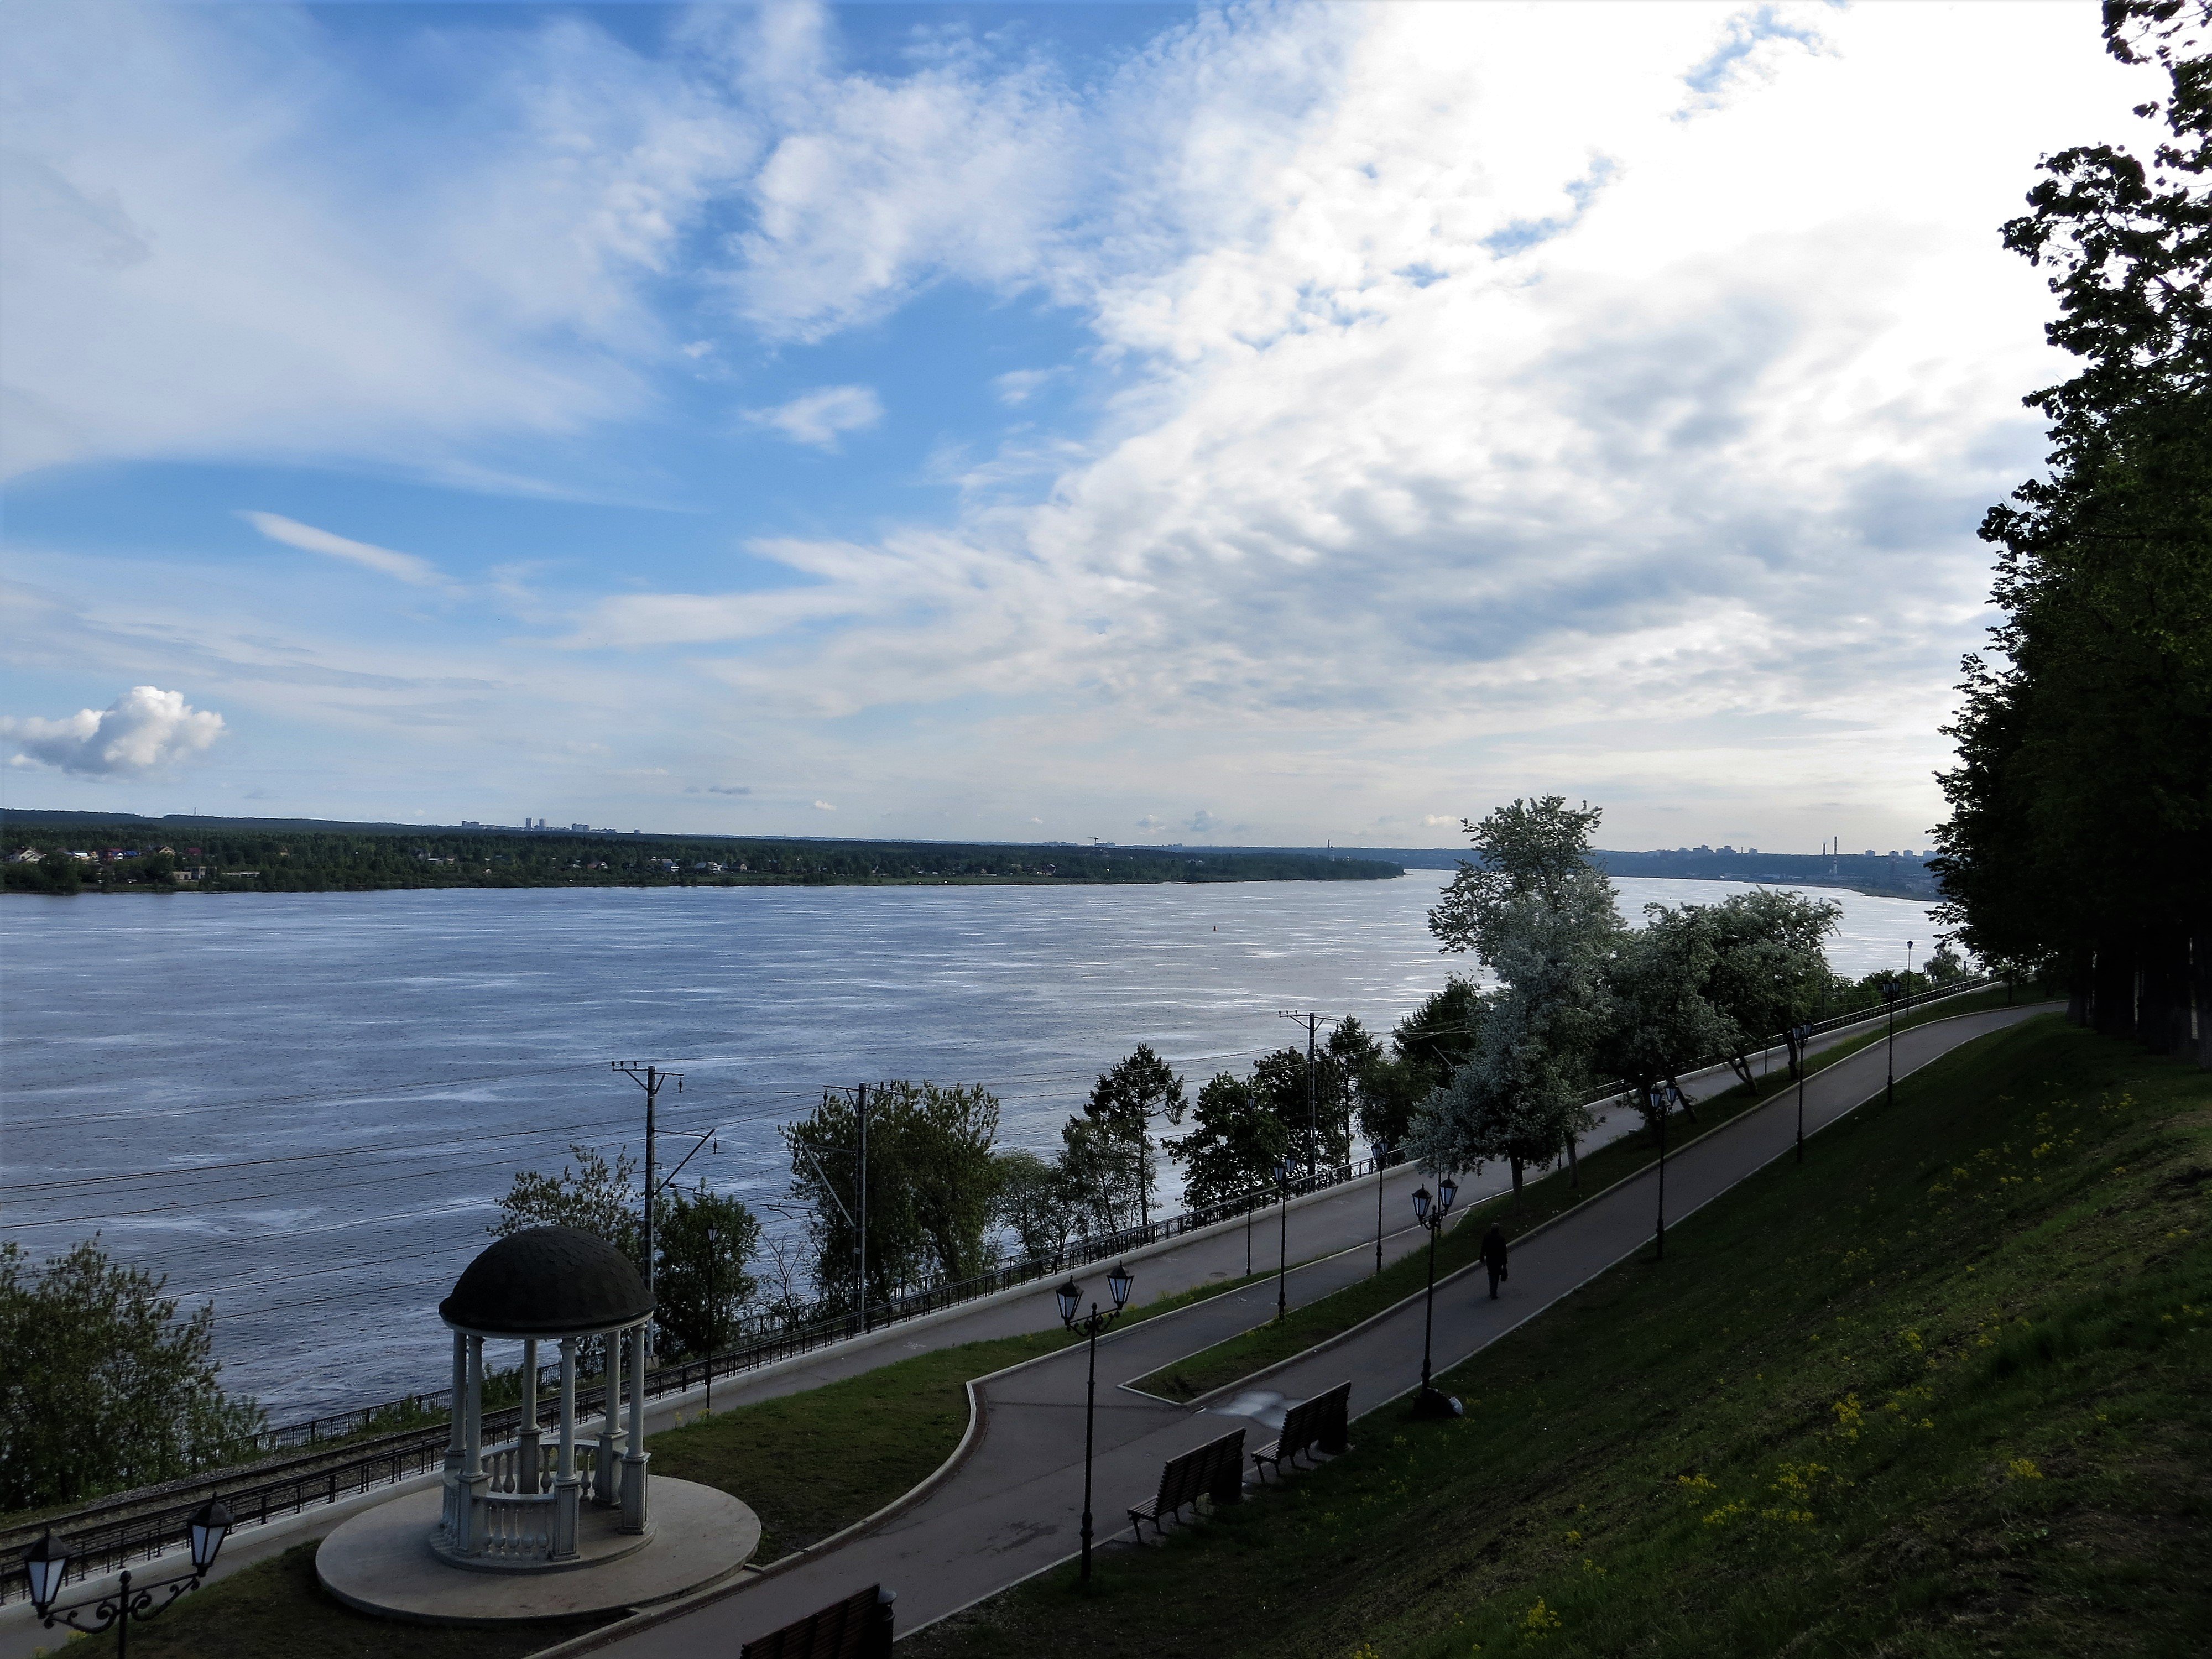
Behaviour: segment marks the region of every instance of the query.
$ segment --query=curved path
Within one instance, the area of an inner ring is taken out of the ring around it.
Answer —
[[[634,1620],[557,1650],[617,1653],[629,1659],[726,1659],[741,1644],[873,1583],[897,1591],[898,1630],[906,1634],[1070,1557],[1079,1540],[1085,1358],[1079,1346],[977,1382],[979,1422],[963,1462],[918,1501],[821,1553],[689,1603]],[[1249,1445],[1270,1437],[1284,1406],[1349,1378],[1355,1417],[1412,1389],[1418,1379],[1424,1319],[1419,1297],[1197,1407],[1169,1404],[1117,1386],[1261,1322],[1273,1313],[1274,1286],[1268,1283],[1119,1330],[1100,1340],[1095,1511],[1101,1540],[1126,1533],[1124,1507],[1151,1491],[1162,1462],[1245,1422]],[[1471,1272],[1439,1284],[1435,1310],[1437,1369],[1447,1370],[1644,1245],[1652,1236],[1656,1177],[1650,1170],[1626,1180],[1520,1243],[1505,1295],[1493,1304]],[[1790,1149],[1796,1126],[1795,1092],[1788,1091],[1670,1155],[1666,1170],[1670,1225]],[[1886,1064],[1879,1042],[1815,1075],[1805,1091],[1808,1134],[1881,1091]],[[1975,1038],[2043,1011],[2026,1006],[1965,1016],[1899,1032],[1895,1056],[1900,1076]],[[1373,1270],[1374,1190],[1363,1182],[1364,1245],[1291,1272],[1300,1302]],[[1471,1185],[1479,1199],[1504,1183],[1497,1175]],[[1410,1228],[1394,1241],[1399,1253],[1419,1243]],[[1243,1270],[1242,1230],[1226,1237]],[[1723,1073],[1700,1092],[1721,1092],[1733,1081]],[[1036,1291],[1049,1324],[1050,1291]],[[1220,1235],[1189,1248],[1220,1248]],[[1103,1278],[1085,1290],[1104,1299]],[[1294,1208],[1293,1229],[1309,1224]]]

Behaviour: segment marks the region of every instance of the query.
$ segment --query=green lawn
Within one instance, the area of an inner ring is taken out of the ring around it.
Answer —
[[[2047,1018],[1980,1040],[1820,1136],[1806,1167],[1778,1163],[1670,1231],[1668,1260],[1626,1262],[1446,1377],[1470,1413],[1458,1423],[1415,1423],[1398,1406],[1354,1425],[1352,1454],[1145,1551],[1110,1549],[1089,1597],[1060,1570],[901,1644],[905,1659],[1261,1654],[1350,1659],[1455,1659],[1494,1654],[1693,1656],[2198,1655],[2212,1621],[2212,1077]]]
[[[653,1474],[712,1485],[741,1498],[760,1515],[764,1530],[756,1560],[764,1563],[830,1535],[889,1504],[928,1475],[954,1451],[967,1426],[966,1381],[1067,1345],[1073,1338],[1054,1330],[922,1353],[831,1384],[696,1419],[650,1437]],[[314,1577],[311,1542],[210,1585],[131,1637],[134,1653],[173,1659],[221,1653],[252,1659],[350,1659],[392,1653],[400,1632],[410,1659],[514,1659],[592,1627],[596,1620],[497,1634],[395,1625],[351,1610],[325,1595]],[[1241,1280],[1152,1300],[1129,1310],[1131,1322],[1149,1318],[1251,1281]],[[1050,1297],[1053,1285],[1041,1280],[1036,1294]]]
[[[1134,1386],[1164,1399],[1188,1401],[1284,1360],[1350,1328],[1425,1288],[1428,1266],[1425,1250],[1391,1264],[1380,1274],[1169,1365],[1138,1381]],[[1570,1172],[1564,1168],[1528,1182],[1520,1194],[1504,1194],[1473,1206],[1437,1240],[1436,1267],[1440,1278],[1477,1260],[1482,1235],[1495,1219],[1512,1239],[1656,1161],[1656,1133],[1640,1129],[1582,1158],[1579,1188],[1570,1186]],[[1751,1089],[1741,1085],[1697,1107],[1698,1123],[1678,1123],[1673,1132],[1674,1147],[1791,1088],[1785,1072],[1778,1072]],[[1942,1004],[1899,1020],[1899,1029],[2006,1004],[2001,988]],[[1808,1070],[1816,1073],[1885,1038],[1886,1030],[1850,1038],[1813,1057]]]

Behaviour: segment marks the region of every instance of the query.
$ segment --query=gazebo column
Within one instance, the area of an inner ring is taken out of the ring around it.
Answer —
[[[629,1449],[623,1461],[621,1531],[635,1534],[648,1530],[647,1474],[648,1455],[646,1451],[643,1423],[648,1322],[642,1322],[630,1328],[633,1348],[629,1390]]]
[[[592,1501],[600,1507],[611,1507],[619,1501],[620,1475],[620,1414],[623,1353],[623,1334],[619,1329],[605,1332],[603,1338],[605,1353],[603,1417]]]
[[[453,1352],[449,1406],[449,1439],[444,1462],[441,1531],[450,1545],[459,1539],[459,1477],[463,1468],[465,1436],[464,1414],[466,1380],[466,1337],[457,1330],[453,1335]]]
[[[540,1491],[540,1435],[538,1419],[538,1341],[535,1339],[525,1339],[522,1372],[522,1413],[518,1437],[517,1470],[517,1492],[533,1496]]]
[[[554,1499],[550,1556],[556,1560],[574,1559],[577,1553],[579,1516],[579,1485],[575,1467],[575,1382],[576,1339],[571,1336],[560,1339],[559,1448],[553,1494]]]
[[[472,1334],[466,1336],[466,1378],[464,1403],[465,1421],[462,1468],[456,1482],[460,1489],[457,1518],[459,1523],[453,1543],[458,1555],[474,1556],[481,1551],[483,1515],[489,1478],[483,1469],[482,1458],[483,1337]]]

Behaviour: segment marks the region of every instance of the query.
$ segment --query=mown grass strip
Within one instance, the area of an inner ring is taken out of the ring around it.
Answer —
[[[1087,1596],[1060,1570],[902,1643],[906,1659],[994,1659],[1049,1650],[1060,1659],[1170,1653],[1359,1659],[1716,1656],[2199,1655],[2212,1615],[2212,1402],[2201,1384],[2212,1353],[2212,1079],[2188,1066],[2043,1018],[1967,1045],[1823,1133],[1818,1161],[1775,1164],[1670,1231],[1667,1260],[1625,1262],[1445,1378],[1469,1408],[1457,1423],[1419,1424],[1395,1406],[1355,1426],[1353,1454],[1144,1551],[1109,1550]]]
[[[1151,1373],[1130,1386],[1160,1398],[1188,1402],[1285,1360],[1374,1316],[1425,1287],[1428,1268],[1425,1251],[1418,1251],[1387,1266],[1382,1273]],[[1520,1194],[1504,1194],[1471,1206],[1437,1242],[1437,1270],[1439,1279],[1476,1261],[1483,1234],[1494,1220],[1514,1239],[1656,1161],[1656,1139],[1651,1131],[1640,1129],[1583,1158],[1579,1188],[1569,1186],[1570,1172],[1563,1168],[1527,1182]],[[1696,1107],[1699,1123],[1677,1132],[1677,1148],[1686,1136],[1706,1132],[1795,1087],[1783,1073],[1748,1088],[1741,1085]],[[2000,988],[1948,1002],[1900,1019],[1898,1030],[2006,1004]],[[1814,1055],[1808,1071],[1815,1073],[1887,1036],[1886,1029],[1858,1036]],[[1404,1215],[1389,1218],[1393,1227],[1405,1224]]]

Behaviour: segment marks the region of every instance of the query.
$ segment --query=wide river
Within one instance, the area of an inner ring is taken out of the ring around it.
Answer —
[[[114,1256],[161,1274],[189,1307],[211,1301],[228,1386],[259,1395],[280,1422],[441,1383],[449,1347],[433,1309],[471,1254],[516,1170],[559,1168],[567,1146],[641,1146],[641,1091],[608,1069],[613,1059],[674,1062],[685,1092],[665,1097],[664,1129],[720,1131],[685,1173],[760,1206],[785,1199],[787,1171],[775,1126],[811,1108],[823,1085],[897,1077],[985,1084],[1000,1097],[1006,1144],[1048,1148],[1100,1070],[1146,1041],[1199,1081],[1295,1038],[1282,1008],[1358,1016],[1380,1035],[1468,959],[1439,957],[1424,923],[1444,875],[1423,870],[1394,881],[1085,887],[463,890],[226,896],[9,897],[0,907],[0,1020],[5,1020],[5,1237],[40,1256],[97,1234]],[[1932,930],[1923,906],[1831,891],[1844,910],[1831,959],[1850,975],[1924,957]],[[1644,902],[1710,902],[1736,888],[1709,881],[1621,880],[1622,913],[1638,920]],[[694,1143],[665,1137],[664,1159]]]

